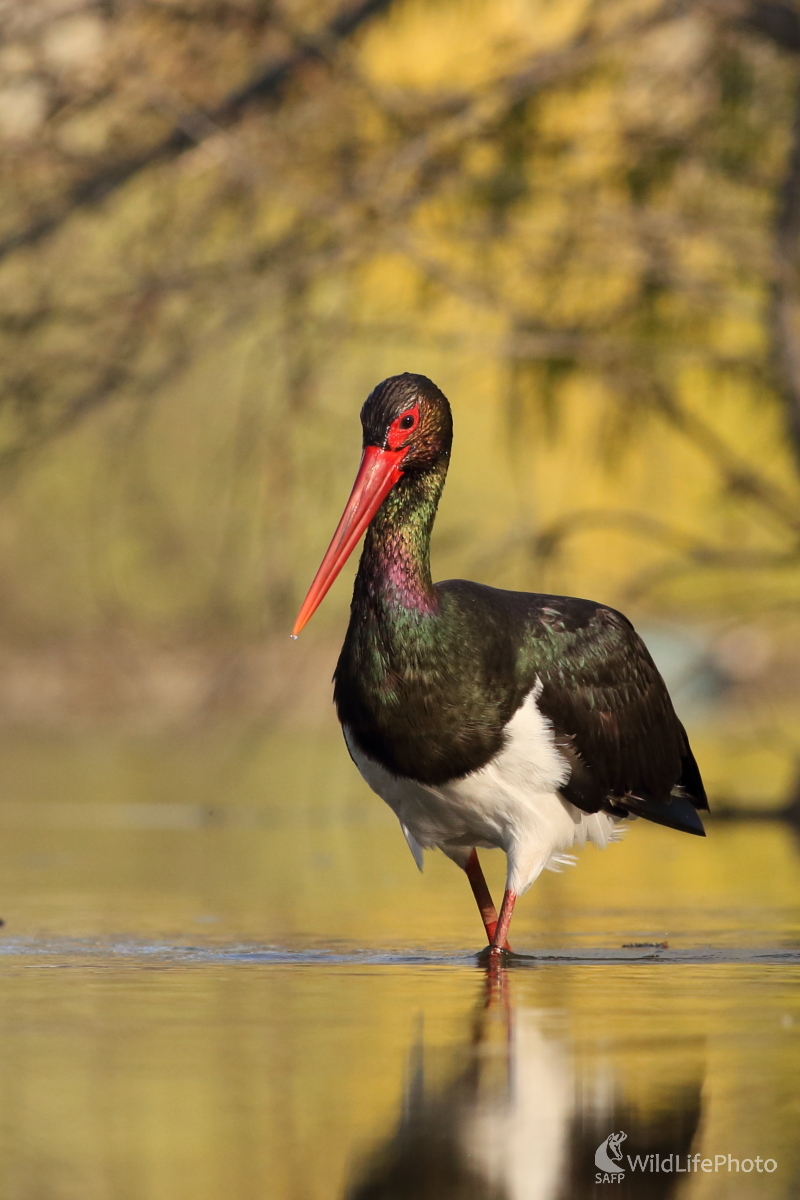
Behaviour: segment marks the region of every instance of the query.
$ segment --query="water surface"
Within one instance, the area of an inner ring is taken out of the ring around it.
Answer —
[[[636,822],[620,845],[584,852],[576,869],[543,877],[517,907],[512,940],[521,960],[492,978],[475,962],[482,932],[465,880],[451,863],[431,854],[420,877],[390,813],[359,782],[337,740],[272,739],[241,729],[191,738],[134,742],[105,735],[0,746],[0,1087],[0,1195],[4,1198],[333,1200],[402,1197],[516,1198],[589,1196],[794,1197],[800,1184],[800,841],[778,821],[718,822],[704,841]],[[597,1146],[621,1132],[622,1181],[595,1183]],[[487,853],[489,881],[499,891],[503,864]]]

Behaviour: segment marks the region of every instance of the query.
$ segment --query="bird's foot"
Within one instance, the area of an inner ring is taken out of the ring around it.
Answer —
[[[508,947],[501,947],[489,944],[477,954],[478,962],[482,965],[492,964],[495,965],[506,965],[518,956]]]

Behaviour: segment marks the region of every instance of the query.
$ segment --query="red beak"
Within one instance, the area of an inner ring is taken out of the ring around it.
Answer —
[[[336,531],[300,610],[291,635],[295,638],[311,618],[390,490],[403,474],[400,466],[407,452],[406,446],[400,450],[390,450],[368,445],[364,450],[359,470],[351,493]]]

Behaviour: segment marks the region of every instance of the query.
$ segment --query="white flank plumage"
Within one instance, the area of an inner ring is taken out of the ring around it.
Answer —
[[[358,749],[345,726],[344,733],[350,754],[366,782],[396,812],[410,849],[421,870],[423,849],[437,847],[463,867],[473,847],[500,847],[508,858],[507,886],[521,896],[544,869],[556,870],[575,861],[566,852],[575,845],[583,846],[587,840],[603,848],[622,833],[615,818],[605,813],[586,814],[564,799],[558,790],[569,778],[569,764],[557,747],[551,722],[540,711],[537,702],[542,686],[539,681],[506,727],[506,746],[486,766],[462,778],[434,787],[393,775]]]

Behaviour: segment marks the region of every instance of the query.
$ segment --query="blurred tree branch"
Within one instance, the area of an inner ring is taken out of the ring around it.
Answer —
[[[58,59],[59,20],[33,5],[41,29],[0,61],[0,164],[3,176],[0,251],[0,470],[8,477],[40,449],[123,396],[150,402],[172,393],[184,372],[226,339],[255,324],[271,347],[259,401],[272,416],[258,456],[248,442],[255,401],[226,401],[248,419],[233,433],[235,469],[270,479],[269,527],[287,536],[298,489],[297,431],[324,421],[320,363],[355,346],[369,363],[376,332],[396,346],[449,345],[455,358],[480,335],[483,352],[504,370],[511,421],[519,431],[536,411],[556,444],[576,391],[596,405],[597,461],[619,462],[624,441],[659,434],[700,452],[686,457],[714,493],[713,530],[698,535],[620,502],[563,514],[522,543],[540,560],[586,528],[616,528],[661,549],[668,561],[646,569],[653,584],[679,569],[783,571],[797,561],[800,536],[800,478],[776,451],[771,462],[725,421],[731,411],[780,413],[800,455],[800,16],[793,6],[748,0],[611,0],[521,24],[516,40],[499,26],[469,65],[431,75],[405,48],[392,59],[388,38],[421,37],[433,59],[436,19],[460,8],[456,0],[429,7],[380,0],[334,9],[333,2],[268,4],[132,0],[124,7],[82,7],[104,47],[93,70]],[[221,484],[228,531],[214,540],[219,560],[209,576],[209,604],[221,622],[236,619],[235,579],[247,539],[239,531],[248,483]],[[257,577],[274,613],[291,603],[294,555],[288,549]],[[719,514],[740,518],[753,542],[740,547]],[[37,133],[14,132],[7,120],[15,102]],[[375,43],[352,36],[374,18]],[[494,31],[492,4],[479,17]],[[378,19],[392,13],[391,35]]]
[[[729,493],[746,497],[757,502],[763,509],[779,519],[787,528],[800,537],[800,514],[797,497],[791,495],[734,451],[703,418],[680,403],[672,391],[657,383],[653,391],[653,401],[658,411],[709,458],[719,472]]]
[[[800,465],[800,70],[796,82],[796,99],[786,173],[778,198],[774,237],[774,269],[769,316],[773,360],[786,411],[787,425],[797,461]]]
[[[646,539],[655,541],[678,552],[682,557],[696,565],[742,569],[796,566],[800,557],[800,547],[786,552],[774,552],[758,549],[739,549],[714,544],[675,526],[634,510],[609,510],[598,508],[571,512],[542,528],[532,538],[532,553],[538,558],[546,560],[558,551],[559,547],[568,537],[594,529],[617,529]]]
[[[396,0],[362,0],[361,4],[343,9],[314,36],[301,40],[293,51],[276,63],[269,64],[255,74],[247,83],[231,92],[222,102],[209,110],[197,109],[184,113],[170,133],[155,144],[139,153],[106,165],[75,183],[52,210],[37,217],[27,225],[0,238],[0,260],[19,249],[36,244],[59,228],[75,211],[99,204],[147,168],[176,158],[229,127],[254,104],[279,103],[287,85],[297,71],[312,60],[329,55],[339,43],[350,37],[374,17],[387,11]]]

